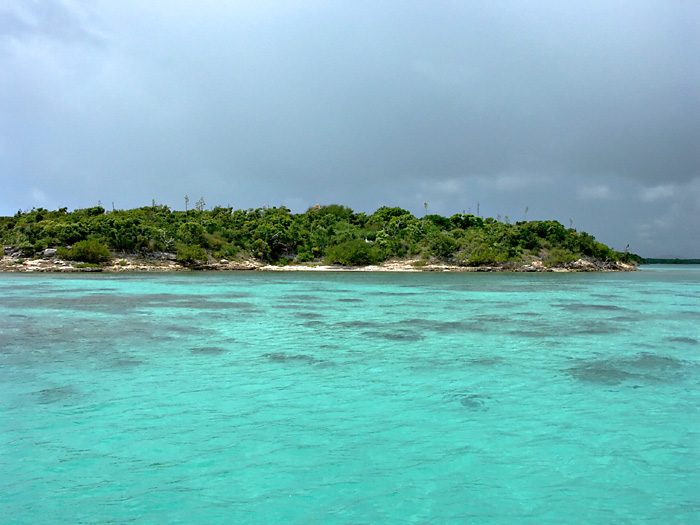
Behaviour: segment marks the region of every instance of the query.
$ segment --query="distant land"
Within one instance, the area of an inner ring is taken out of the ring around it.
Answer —
[[[642,264],[700,264],[700,259],[692,259],[670,258],[644,258]]]
[[[109,271],[159,269],[296,269],[371,268],[397,270],[532,271],[600,271],[633,270],[637,264],[650,261],[632,253],[616,251],[597,241],[594,236],[551,220],[510,222],[507,216],[503,219],[458,213],[448,217],[432,214],[417,217],[398,207],[381,207],[371,214],[356,213],[349,207],[337,204],[311,206],[305,213],[294,214],[284,206],[241,210],[225,207],[206,208],[201,198],[192,209],[176,211],[160,204],[128,210],[105,210],[101,205],[69,212],[66,207],[51,211],[40,208],[0,218],[0,241],[5,249],[0,269],[7,271]]]

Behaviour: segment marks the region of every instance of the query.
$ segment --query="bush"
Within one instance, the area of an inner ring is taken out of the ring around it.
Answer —
[[[503,263],[509,259],[508,248],[494,241],[493,237],[481,230],[470,229],[465,232],[465,237],[461,239],[461,249],[454,254],[454,259],[458,264],[466,266],[482,266]]]
[[[599,242],[593,242],[593,256],[601,260],[616,260],[617,258],[613,250],[607,246]]]
[[[177,246],[177,261],[183,264],[192,264],[207,260],[207,256],[203,247],[199,245],[186,245],[182,244]]]
[[[544,265],[548,267],[555,266],[565,265],[573,262],[579,259],[580,257],[572,252],[568,250],[559,248],[553,248],[548,251],[547,255],[543,259]]]
[[[327,253],[327,261],[332,264],[338,264],[350,266],[361,266],[375,264],[381,261],[382,257],[380,251],[373,245],[359,239],[354,239],[328,248]]]
[[[265,260],[270,260],[270,247],[266,241],[262,239],[258,238],[252,244],[251,250],[252,254],[256,259]]]
[[[429,239],[428,246],[433,255],[441,259],[445,259],[453,255],[453,254],[458,247],[458,243],[451,235],[441,232],[439,232]]]
[[[21,243],[17,246],[23,257],[31,257],[35,254],[35,249],[33,245],[27,241],[25,241]]]
[[[200,245],[205,242],[204,233],[205,232],[204,228],[201,224],[193,222],[187,222],[180,225],[177,231],[177,237],[184,245]]]
[[[83,240],[75,243],[70,249],[64,248],[59,248],[58,253],[59,257],[63,259],[77,261],[94,264],[97,264],[108,261],[112,258],[112,254],[104,244],[96,240]]]
[[[502,263],[508,260],[508,254],[497,247],[488,245],[484,243],[483,244],[476,246],[469,254],[466,260],[466,265],[471,266],[479,266]]]
[[[315,260],[315,256],[310,250],[306,249],[300,249],[297,254],[296,261],[299,262],[307,262]]]

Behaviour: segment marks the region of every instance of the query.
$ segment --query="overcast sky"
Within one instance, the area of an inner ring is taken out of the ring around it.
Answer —
[[[158,202],[179,210],[203,196],[207,207],[218,205],[244,208],[285,205],[299,213],[316,204],[340,203],[368,213],[383,205],[404,207],[420,217],[427,201],[429,213],[447,215],[464,212],[516,220],[553,219],[590,233],[609,246],[647,256],[700,257],[700,2],[695,0],[353,1],[3,0],[0,6],[0,216],[36,207],[72,209],[98,205],[126,209]]]

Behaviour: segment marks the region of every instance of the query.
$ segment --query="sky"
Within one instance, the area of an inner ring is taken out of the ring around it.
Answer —
[[[245,209],[285,205],[297,214],[314,205],[338,203],[369,214],[381,206],[400,206],[421,217],[426,212],[439,214],[470,213],[515,221],[552,219],[590,234],[611,247],[650,257],[700,257],[700,3],[695,0],[412,1],[374,0],[227,1],[129,0],[5,0],[0,5],[0,216],[40,207],[127,209],[159,203],[180,210],[203,198],[207,208],[219,205]]]

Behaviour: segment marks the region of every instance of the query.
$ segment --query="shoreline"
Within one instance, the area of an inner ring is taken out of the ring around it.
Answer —
[[[547,266],[540,261],[509,263],[493,266],[461,266],[444,263],[412,259],[390,260],[377,265],[355,266],[328,265],[321,263],[294,263],[283,266],[265,264],[255,260],[231,261],[224,260],[197,265],[185,266],[168,257],[150,259],[139,256],[127,255],[116,257],[111,262],[98,266],[88,266],[55,258],[31,259],[23,259],[5,255],[0,260],[0,273],[101,273],[151,272],[234,271],[293,272],[409,272],[413,273],[430,272],[457,273],[562,273],[639,271],[636,266],[620,262],[598,263],[583,259],[561,266]]]

